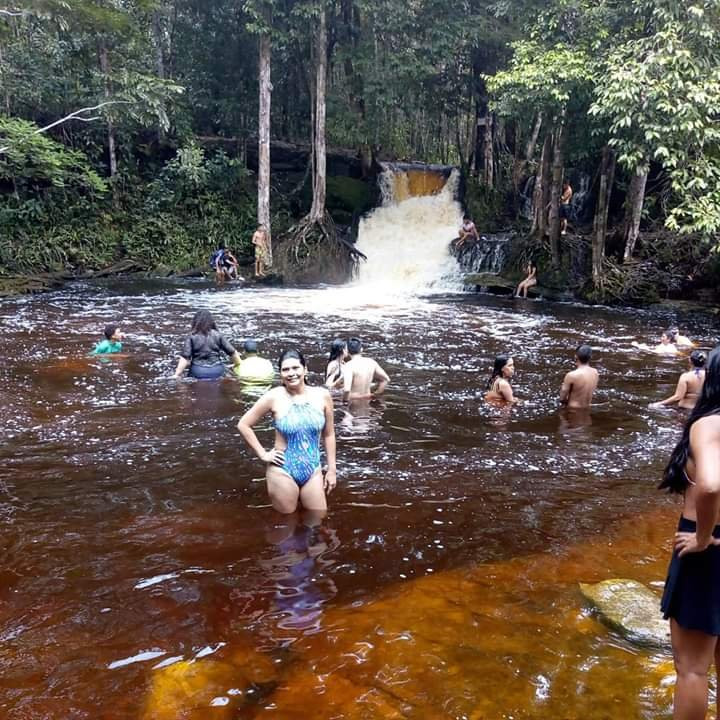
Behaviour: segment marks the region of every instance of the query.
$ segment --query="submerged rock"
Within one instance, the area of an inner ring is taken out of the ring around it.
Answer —
[[[627,579],[612,579],[593,584],[579,583],[582,594],[595,607],[604,623],[622,634],[633,643],[646,646],[661,647],[669,646],[670,642],[669,622],[663,618],[660,609],[660,598],[646,586],[636,581]]]

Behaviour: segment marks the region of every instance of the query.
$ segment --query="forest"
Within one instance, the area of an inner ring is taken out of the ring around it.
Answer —
[[[466,0],[458,4],[440,0],[38,0],[0,5],[0,275],[105,267],[128,258],[140,266],[170,272],[206,265],[209,254],[223,242],[243,256],[251,255],[250,237],[258,224],[268,225],[278,256],[287,263],[313,263],[326,254],[351,267],[353,259],[347,240],[359,216],[376,202],[374,179],[382,160],[453,164],[462,170],[465,202],[481,232],[510,227],[522,240],[522,257],[535,256],[557,284],[572,284],[579,295],[593,301],[648,302],[664,297],[712,297],[718,278],[717,248],[720,225],[720,0]],[[561,235],[560,197],[566,177],[589,198],[567,235]]]

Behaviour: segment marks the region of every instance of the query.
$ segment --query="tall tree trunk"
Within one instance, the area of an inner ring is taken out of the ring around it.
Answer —
[[[602,152],[599,189],[595,215],[592,246],[592,275],[594,286],[597,290],[603,291],[603,280],[602,263],[605,252],[605,243],[607,228],[607,221],[616,163],[616,155],[610,146],[605,145]]]
[[[165,66],[164,51],[163,26],[161,10],[157,8],[153,14],[152,23],[153,36],[155,48],[155,54],[156,72],[159,79],[164,80],[166,76]],[[158,144],[162,143],[164,139],[164,131],[160,124],[157,131]]]
[[[487,109],[482,127],[483,134],[482,147],[483,152],[482,157],[483,179],[483,184],[487,187],[493,187],[494,183],[494,119],[493,114]]]
[[[110,68],[107,47],[103,38],[101,37],[99,47],[99,60],[101,71],[103,75],[104,95],[106,100],[111,99],[111,89]],[[112,118],[108,114],[107,125],[108,148],[110,175],[114,179],[118,171],[118,167],[116,151],[116,132]]]
[[[533,189],[533,221],[531,232],[536,231],[538,239],[543,240],[547,230],[547,199],[549,195],[550,157],[552,137],[549,130],[545,136],[536,173],[535,182]]]
[[[7,72],[5,67],[2,49],[2,45],[0,42],[0,85],[4,86],[3,101],[5,113],[9,116],[11,113],[11,101],[7,83],[3,81],[3,77]]]
[[[258,126],[258,187],[257,218],[258,224],[265,227],[268,246],[268,255],[271,251],[270,194],[270,116],[272,87],[271,82],[271,38],[269,32],[261,35],[259,39],[259,103]]]
[[[640,225],[644,201],[645,191],[648,175],[647,169],[640,172],[636,172],[633,176],[629,187],[625,205],[625,245],[623,262],[626,263],[631,260],[640,232]]]
[[[318,221],[322,219],[325,212],[326,190],[326,93],[327,71],[327,42],[326,9],[323,3],[319,16],[315,39],[316,47],[315,116],[313,145],[314,161],[313,198],[310,216],[311,221]]]
[[[550,192],[549,233],[552,265],[557,270],[560,266],[560,227],[559,202],[562,190],[562,185],[564,166],[564,144],[565,108],[556,120],[554,133],[553,146],[552,180]]]
[[[528,165],[531,162],[534,155],[534,151],[538,141],[543,119],[543,113],[539,111],[536,117],[534,125],[528,140],[525,150],[525,161]]]

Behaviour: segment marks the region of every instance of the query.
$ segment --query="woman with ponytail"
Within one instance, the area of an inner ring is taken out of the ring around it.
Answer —
[[[661,401],[651,404],[651,407],[658,407],[678,403],[678,407],[691,410],[695,405],[700,394],[705,378],[705,367],[706,358],[705,353],[698,350],[694,350],[689,357],[689,370],[681,374],[675,391],[673,395]]]
[[[684,501],[662,601],[662,610],[665,617],[670,619],[672,645],[677,677],[674,700],[674,719],[705,720],[708,700],[708,671],[713,662],[720,668],[720,523],[720,372],[720,345],[708,355],[705,381],[699,398],[686,423],[680,440],[673,451],[659,487],[683,495]]]

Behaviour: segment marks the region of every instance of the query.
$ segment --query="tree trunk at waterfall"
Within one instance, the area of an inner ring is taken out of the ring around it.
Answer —
[[[313,142],[314,165],[313,188],[313,199],[310,214],[310,219],[313,223],[323,219],[325,212],[326,190],[326,134],[325,130],[326,116],[327,47],[326,11],[323,5],[319,15],[315,41],[316,45],[315,126]]]
[[[645,190],[649,171],[645,170],[633,175],[628,191],[625,206],[625,245],[623,261],[625,264],[631,260],[640,232],[640,224],[644,202]]]
[[[531,232],[536,232],[537,238],[543,240],[547,231],[547,206],[549,194],[550,162],[551,143],[552,139],[551,133],[548,131],[545,136],[537,169],[533,191],[533,221]]]
[[[488,110],[484,118],[484,123],[482,127],[483,135],[483,140],[482,144],[483,150],[483,184],[487,187],[491,188],[494,184],[494,121],[493,114]]]
[[[270,190],[270,114],[272,89],[270,72],[271,56],[271,40],[269,32],[259,36],[259,103],[258,126],[258,186],[257,217],[258,225],[264,226],[266,230],[267,248],[268,256],[271,256]]]
[[[553,154],[552,179],[550,193],[549,234],[552,266],[557,270],[560,266],[560,225],[559,202],[561,196],[564,165],[564,154],[563,150],[565,113],[564,109],[556,122],[553,140]]]
[[[536,116],[531,132],[524,149],[524,156],[520,158],[520,152],[519,143],[516,143],[513,164],[513,174],[512,178],[513,186],[516,197],[520,194],[520,186],[522,178],[529,167],[534,155],[535,148],[537,144],[542,124],[543,115],[540,111]]]
[[[602,265],[605,252],[605,243],[607,228],[607,221],[616,163],[616,157],[614,151],[606,144],[602,152],[599,189],[595,215],[592,245],[592,275],[594,287],[602,292],[604,284]]]
[[[543,120],[543,113],[539,112],[536,117],[534,125],[525,149],[525,161],[528,165],[532,160],[539,136]]]
[[[107,129],[108,149],[109,165],[111,181],[116,178],[118,171],[118,166],[116,148],[116,133],[113,121],[108,113],[107,120]],[[107,47],[103,38],[101,37],[99,47],[99,60],[101,71],[103,75],[104,94],[107,101],[111,98],[111,91],[110,68]],[[118,203],[118,189],[114,182],[111,182],[114,202]]]

